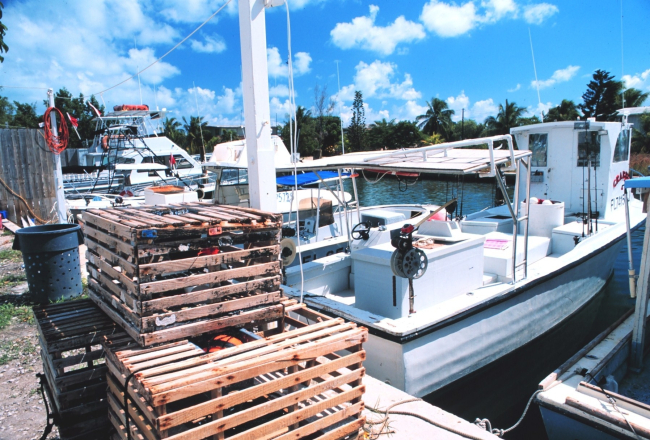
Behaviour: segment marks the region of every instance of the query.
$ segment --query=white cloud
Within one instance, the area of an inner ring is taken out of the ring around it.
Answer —
[[[506,90],[511,93],[518,91],[519,89],[520,91],[521,86],[522,85],[518,83],[514,88]]]
[[[539,4],[531,5],[524,7],[524,18],[527,23],[540,25],[547,19],[559,12],[559,9],[554,5],[546,3],[541,3]]]
[[[538,81],[533,80],[531,83],[531,87],[536,88],[538,85],[540,89],[551,87],[558,83],[566,82],[573,78],[577,73],[580,67],[581,66],[576,66],[570,65],[563,69],[556,70],[550,78],[546,80],[542,80]]]
[[[288,77],[288,66],[285,59],[283,60],[277,47],[267,48],[267,63],[269,76],[274,78],[277,77]],[[293,66],[293,71],[294,77],[306,74],[311,71],[310,64],[312,59],[308,52],[299,52],[294,55]]]
[[[492,98],[484,100],[478,101],[472,104],[469,98],[462,90],[459,95],[455,97],[448,97],[446,101],[450,109],[454,110],[455,114],[451,117],[455,121],[460,121],[462,117],[462,112],[464,108],[464,112],[465,119],[473,119],[481,124],[488,116],[495,116],[498,112],[498,105],[495,104]]]
[[[406,120],[413,121],[418,116],[426,113],[428,107],[420,105],[414,100],[409,100],[400,107],[396,108],[394,112],[396,118],[400,120]]]
[[[523,19],[530,24],[540,24],[559,11],[556,6],[546,3],[534,4],[521,7],[513,0],[470,0],[460,4],[439,0],[430,0],[423,7],[420,19],[428,30],[442,37],[456,37],[467,33],[477,27],[486,24],[493,24],[505,18],[518,19],[521,15],[519,10],[523,9]]]
[[[226,50],[226,44],[222,37],[216,34],[212,36],[206,36],[204,42],[198,41],[200,40],[191,39],[190,42],[191,47],[194,51],[202,53],[220,53]]]
[[[442,37],[453,37],[462,35],[474,28],[479,20],[477,13],[475,4],[471,1],[459,6],[455,4],[449,4],[436,0],[432,0],[424,5],[420,18],[428,30],[433,32]]]
[[[422,25],[405,19],[404,16],[400,16],[391,24],[387,26],[376,26],[375,22],[379,7],[371,4],[369,16],[357,17],[353,19],[351,23],[337,23],[335,27],[330,33],[333,43],[341,49],[359,48],[377,52],[383,55],[389,55],[393,53],[397,45],[423,39],[426,35]]]
[[[537,116],[541,121],[542,117],[542,115],[541,117],[542,111],[545,115],[549,113],[548,112],[550,108],[554,107],[554,105],[550,102],[545,103],[541,102],[543,103],[539,103],[535,106],[528,106],[527,109],[528,117]]]
[[[650,80],[649,82],[650,74],[650,69],[649,69],[639,74],[629,75],[624,75],[622,78],[625,84],[625,88],[635,88],[643,90],[650,90]]]
[[[280,84],[269,88],[269,96],[272,97],[288,97],[289,95],[289,90],[287,85],[283,84]]]
[[[200,23],[206,20],[224,4],[224,0],[183,0],[182,5],[176,0],[158,0],[160,3],[160,13],[168,20],[179,23]],[[230,15],[236,15],[238,11],[238,2],[235,0],[229,3],[224,10],[210,21],[210,24],[215,24],[218,20],[220,15],[226,13]]]
[[[353,98],[355,90],[361,90],[365,98],[374,98],[379,99],[390,98],[402,100],[413,100],[421,97],[421,93],[414,89],[411,76],[407,73],[404,74],[404,80],[401,82],[393,82],[396,75],[397,66],[393,63],[376,60],[372,63],[368,64],[362,61],[355,67],[356,71],[353,84],[343,87],[337,97],[342,101],[348,101]]]

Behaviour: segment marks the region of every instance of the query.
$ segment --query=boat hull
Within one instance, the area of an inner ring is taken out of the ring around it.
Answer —
[[[555,328],[587,305],[603,287],[612,272],[615,259],[623,244],[621,235],[561,272],[555,272],[536,283],[525,283],[504,301],[494,303],[478,312],[457,320],[406,342],[392,341],[379,334],[371,334],[367,346],[368,357],[364,365],[370,375],[401,389],[414,396],[422,397],[440,389],[482,368],[525,345]]]

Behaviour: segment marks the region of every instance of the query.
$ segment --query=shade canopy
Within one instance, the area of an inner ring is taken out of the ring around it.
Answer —
[[[339,175],[337,171],[321,171],[317,174],[313,172],[309,172],[300,174],[277,177],[276,181],[278,185],[289,186],[293,186],[297,184],[299,186],[311,184],[319,182],[321,179],[325,181],[329,179],[338,179]],[[348,178],[352,175],[349,173],[342,173],[341,178]]]
[[[650,188],[650,177],[638,177],[640,178],[629,179],[624,181],[624,186],[626,189],[635,188]]]

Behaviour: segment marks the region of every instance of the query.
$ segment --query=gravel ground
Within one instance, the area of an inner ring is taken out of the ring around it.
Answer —
[[[39,382],[36,374],[42,372],[42,364],[35,326],[28,306],[30,302],[20,254],[10,251],[13,240],[13,235],[0,235],[0,306],[5,322],[0,319],[0,440],[40,439],[46,425],[46,411],[40,392]],[[46,439],[50,440],[59,438],[55,427]]]

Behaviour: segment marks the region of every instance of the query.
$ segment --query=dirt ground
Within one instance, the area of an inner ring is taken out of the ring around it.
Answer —
[[[0,440],[40,439],[46,424],[46,411],[40,392],[39,383],[36,374],[42,372],[42,365],[35,327],[29,306],[31,302],[28,292],[20,253],[10,251],[14,235],[0,234]],[[55,427],[46,439],[50,440],[59,438]]]

